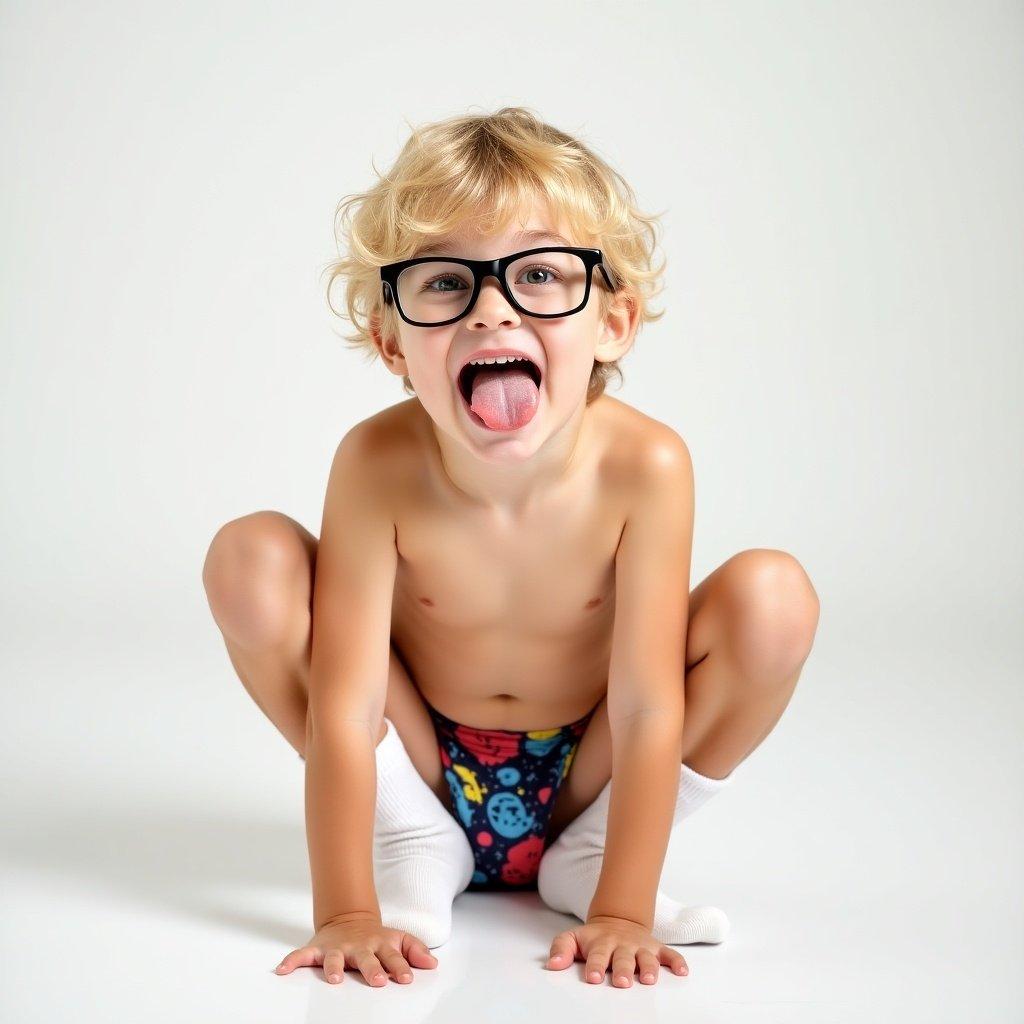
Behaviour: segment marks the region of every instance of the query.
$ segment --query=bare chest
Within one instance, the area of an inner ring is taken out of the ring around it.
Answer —
[[[548,728],[578,719],[596,706],[606,692],[615,612],[615,559],[634,492],[632,465],[642,440],[639,420],[629,408],[604,395],[589,408],[591,418],[574,472],[517,512],[484,507],[452,489],[426,429],[415,435],[422,440],[392,478],[402,481],[394,512],[398,561],[392,607],[391,640],[425,701],[455,720],[484,728]],[[410,415],[419,416],[417,405],[409,404]]]
[[[623,521],[610,509],[584,509],[575,505],[516,520],[493,517],[454,519],[442,510],[422,509],[398,526],[399,563],[393,606],[392,636],[424,697],[458,721],[461,713],[476,723],[506,721],[510,714],[529,722],[571,720],[594,706],[606,687],[615,595],[615,556]]]
[[[504,521],[493,516],[474,521],[450,521],[441,511],[411,517],[398,532],[399,564],[396,586],[396,608],[414,609],[438,628],[465,631],[495,631],[517,640],[566,637],[589,627],[595,611],[605,609],[614,599],[614,556],[623,524],[611,515],[574,513],[563,510],[562,514]]]

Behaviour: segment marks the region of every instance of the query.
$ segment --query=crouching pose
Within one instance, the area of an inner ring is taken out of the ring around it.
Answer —
[[[630,186],[587,146],[517,107],[490,114],[455,118],[416,130],[389,172],[370,189],[343,202],[347,254],[332,266],[331,281],[344,277],[352,337],[402,380],[411,397],[351,426],[338,445],[329,474],[319,540],[281,512],[260,511],[223,524],[212,541],[202,573],[210,605],[243,686],[305,762],[305,799],[315,934],[277,967],[319,966],[336,983],[350,967],[373,985],[410,981],[450,936],[453,900],[460,892],[535,889],[546,904],[579,920],[552,939],[547,967],[562,970],[581,960],[587,982],[654,983],[662,968],[688,973],[677,944],[723,941],[729,926],[724,913],[658,889],[671,829],[733,780],[734,770],[771,732],[790,699],[815,635],[819,602],[807,574],[792,554],[768,548],[738,552],[690,591],[695,486],[689,448],[677,431],[604,392],[643,323],[661,317],[649,307],[662,268],[652,265],[654,219],[639,212]]]

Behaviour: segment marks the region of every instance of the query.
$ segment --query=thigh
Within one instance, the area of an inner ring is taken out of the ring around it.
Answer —
[[[715,595],[722,587],[729,560],[714,570],[692,590],[689,596],[685,664],[687,673],[707,657],[714,645],[718,631],[718,623],[715,611]]]
[[[443,774],[437,734],[423,698],[398,650],[392,641],[385,714],[395,727],[417,771],[447,809],[454,814],[450,788]]]
[[[236,519],[222,528],[207,564],[207,587],[218,593],[219,621],[230,661],[256,703],[301,755],[304,751],[311,654],[311,621],[318,539],[295,520],[279,512],[263,511]],[[394,725],[418,772],[450,808],[450,796],[443,775],[435,732],[424,703],[401,656],[392,643],[384,714]],[[255,643],[250,638],[274,637],[273,643]],[[221,593],[242,587],[248,595]]]
[[[605,697],[599,702],[583,736],[570,770],[557,796],[551,819],[551,842],[562,829],[593,801],[609,780],[611,773],[611,739]],[[716,596],[723,579],[724,565],[718,567],[689,593],[685,664],[687,674],[705,659],[715,643]],[[702,699],[695,691],[692,677],[685,678],[686,710],[680,755],[696,734],[706,730],[714,712],[706,698]]]
[[[236,518],[222,525],[211,542],[203,567],[202,578],[213,617],[221,632],[231,664],[251,698],[300,755],[304,753],[307,713],[311,592],[316,541],[300,524],[279,512],[264,510]]]

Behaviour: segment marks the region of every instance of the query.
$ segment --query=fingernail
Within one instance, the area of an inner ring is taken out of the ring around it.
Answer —
[[[336,983],[340,981],[340,975],[336,974],[337,973],[332,973],[329,977],[329,982]]]
[[[648,982],[653,981],[654,975],[651,973],[645,973],[643,976],[644,980]]]
[[[378,973],[373,976],[373,980],[376,982],[383,981],[387,980],[383,974]]]
[[[589,980],[594,981],[598,981],[600,978],[600,974],[595,971],[589,974]]]

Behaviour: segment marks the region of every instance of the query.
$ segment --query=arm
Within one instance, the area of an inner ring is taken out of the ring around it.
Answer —
[[[356,918],[380,919],[380,911],[374,887],[372,847],[376,792],[376,743],[382,723],[389,672],[391,607],[397,562],[394,521],[372,467],[380,464],[380,442],[374,440],[373,429],[363,422],[349,431],[338,446],[329,475],[315,573],[312,606],[312,639],[306,741],[305,806],[315,929],[332,920]]]
[[[685,654],[694,509],[693,468],[686,443],[667,427],[641,461],[638,495],[628,516],[616,556],[616,603],[607,703],[612,749],[612,782],[603,866],[587,918],[611,917],[631,920],[648,929],[652,926],[657,889],[670,834],[680,772],[684,698]]]

